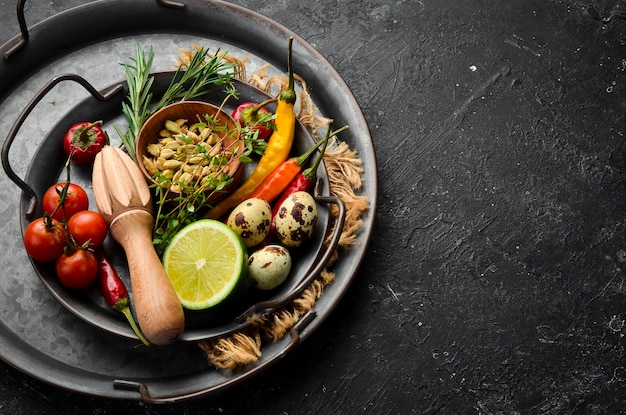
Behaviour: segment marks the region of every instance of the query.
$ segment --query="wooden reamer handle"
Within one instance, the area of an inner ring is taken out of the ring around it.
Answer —
[[[147,212],[143,210],[129,210],[114,218],[110,226],[111,235],[120,243],[125,250],[130,274],[132,292],[135,311],[140,328],[147,339],[153,344],[162,345],[173,343],[179,338],[184,329],[184,314],[179,300],[152,244],[151,231],[153,224],[153,217]]]

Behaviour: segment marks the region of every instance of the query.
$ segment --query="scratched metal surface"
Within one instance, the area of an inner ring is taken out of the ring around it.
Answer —
[[[280,364],[247,383],[202,401],[179,406],[150,408],[141,404],[104,401],[63,392],[34,380],[5,365],[0,365],[0,413],[82,414],[87,413],[164,414],[197,413],[303,414],[313,413],[434,414],[563,413],[598,414],[623,413],[626,402],[624,263],[626,259],[625,206],[626,23],[623,2],[604,0],[547,2],[526,0],[512,2],[449,0],[336,2],[236,0],[238,4],[254,9],[289,27],[318,49],[341,73],[357,97],[371,126],[380,167],[380,204],[373,241],[362,270],[342,302],[320,329]],[[34,20],[81,2],[66,0],[29,5],[29,17]],[[13,2],[0,2],[1,35],[4,40],[18,30],[12,20]]]

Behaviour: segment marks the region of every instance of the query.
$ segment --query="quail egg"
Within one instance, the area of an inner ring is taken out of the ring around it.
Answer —
[[[292,194],[281,204],[276,215],[275,220],[276,235],[279,242],[288,247],[298,247],[312,239],[318,225],[318,214],[316,202],[308,192],[300,191]]]
[[[228,217],[226,224],[239,235],[247,248],[254,247],[263,241],[269,232],[272,217],[270,204],[261,198],[249,198],[235,207]]]
[[[248,262],[248,277],[253,287],[262,290],[270,290],[278,286],[283,283],[289,274],[292,262],[289,251],[284,247],[280,245],[268,245],[252,253]]]

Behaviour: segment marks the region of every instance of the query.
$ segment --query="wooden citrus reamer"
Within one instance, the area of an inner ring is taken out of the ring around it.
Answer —
[[[142,332],[151,343],[161,345],[172,343],[178,339],[183,332],[185,322],[182,307],[152,243],[152,233],[154,222],[152,211],[151,195],[147,184],[140,170],[130,157],[120,149],[110,146],[105,146],[95,159],[92,178],[95,201],[99,211],[110,226],[109,230],[111,235],[125,250],[129,268],[135,313]]]

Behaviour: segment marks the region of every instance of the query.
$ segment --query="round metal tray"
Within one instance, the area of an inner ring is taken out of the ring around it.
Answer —
[[[294,71],[307,81],[315,104],[321,113],[334,119],[336,126],[347,124],[351,128],[342,138],[358,151],[365,168],[363,194],[369,197],[370,205],[355,245],[341,256],[335,267],[336,278],[308,315],[282,341],[264,346],[263,355],[258,362],[232,373],[218,372],[208,364],[200,349],[192,342],[182,342],[171,346],[136,348],[136,342],[122,336],[105,335],[97,328],[77,318],[57,301],[41,283],[22,246],[20,224],[23,218],[18,208],[23,201],[7,177],[2,177],[2,226],[5,237],[1,242],[6,272],[0,283],[0,358],[22,371],[45,382],[76,392],[96,396],[159,403],[182,401],[202,396],[245,380],[276,362],[315,330],[340,300],[358,271],[372,231],[377,195],[377,166],[369,129],[358,104],[340,76],[324,58],[302,39],[284,27],[254,12],[221,1],[186,1],[184,6],[149,0],[101,0],[71,9],[29,27],[27,42],[18,35],[0,48],[5,57],[0,64],[0,128],[7,132],[34,94],[50,79],[65,73],[79,73],[100,89],[119,81],[121,72],[120,63],[132,56],[136,44],[155,47],[155,70],[171,70],[179,49],[196,44],[250,58],[249,67],[253,70],[268,62],[270,72],[285,73],[286,38],[294,36]],[[58,121],[88,96],[83,89],[59,84],[29,115],[23,125],[9,156],[16,171],[23,177],[43,138],[48,136]],[[101,23],[94,28],[87,24],[95,18]],[[139,15],[143,16],[139,24],[134,17]]]

